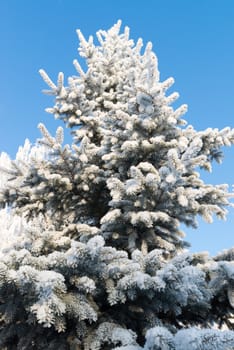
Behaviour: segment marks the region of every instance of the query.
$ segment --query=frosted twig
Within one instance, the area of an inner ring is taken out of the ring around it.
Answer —
[[[46,72],[42,69],[40,69],[39,72],[41,76],[45,82],[52,90],[56,90],[57,88],[55,84],[53,82],[49,77]]]

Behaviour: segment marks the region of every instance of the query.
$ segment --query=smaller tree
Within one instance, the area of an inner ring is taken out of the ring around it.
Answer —
[[[86,59],[87,71],[83,70],[76,59],[74,63],[78,76],[68,78],[68,86],[64,87],[63,74],[59,73],[56,85],[42,69],[40,73],[50,88],[49,93],[55,95],[55,106],[47,110],[65,122],[73,137],[72,144],[63,146],[63,129],[59,127],[55,136],[51,136],[44,125],[39,125],[43,137],[32,147],[28,141],[20,148],[13,162],[5,153],[0,156],[1,181],[0,186],[1,219],[0,308],[0,348],[5,349],[66,349],[165,350],[208,349],[230,350],[234,348],[233,316],[234,300],[234,273],[233,248],[213,258],[204,253],[191,254],[185,249],[188,245],[179,224],[195,226],[198,214],[211,223],[213,214],[222,219],[226,216],[230,197],[227,186],[206,184],[200,177],[199,168],[211,171],[212,161],[222,161],[221,147],[234,144],[234,128],[212,129],[197,132],[181,118],[186,111],[185,104],[175,111],[171,105],[179,94],[167,95],[167,90],[173,83],[173,78],[160,83],[156,57],[149,42],[142,54],[142,39],[135,44],[129,37],[129,29],[125,28],[124,33],[120,33],[120,21],[112,29],[96,33],[100,45],[96,47],[91,36],[87,42],[79,30],[80,55]]]

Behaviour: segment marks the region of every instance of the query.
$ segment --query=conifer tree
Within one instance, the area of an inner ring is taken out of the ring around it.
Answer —
[[[226,217],[231,196],[226,185],[207,185],[200,177],[199,169],[211,171],[213,161],[222,162],[222,146],[231,146],[234,142],[234,130],[228,127],[221,130],[209,128],[198,132],[181,117],[188,110],[184,104],[174,111],[172,104],[178,97],[177,92],[168,95],[167,91],[173,83],[173,78],[160,82],[157,59],[149,42],[144,49],[141,38],[135,43],[130,38],[127,26],[121,33],[120,21],[108,31],[97,32],[98,45],[91,36],[87,41],[79,30],[79,54],[87,63],[86,70],[75,60],[76,76],[69,77],[66,86],[63,74],[59,72],[57,84],[53,82],[44,70],[39,71],[50,89],[46,92],[55,96],[55,106],[46,110],[63,121],[71,131],[72,143],[64,145],[63,130],[60,126],[53,137],[44,126],[39,124],[42,136],[34,146],[27,140],[19,150],[14,161],[5,152],[0,155],[0,237],[0,348],[6,350],[20,349],[135,350],[208,350],[212,349],[227,350],[234,349],[234,253],[233,248],[212,258],[206,253],[190,254],[180,224],[196,227],[199,215],[211,223],[214,215],[221,219]]]

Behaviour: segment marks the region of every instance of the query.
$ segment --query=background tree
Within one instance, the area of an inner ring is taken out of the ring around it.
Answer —
[[[41,123],[42,138],[33,147],[27,140],[13,161],[3,152],[0,159],[1,169],[0,195],[1,213],[0,314],[0,345],[2,349],[114,349],[118,350],[195,349],[234,349],[233,317],[234,297],[234,275],[233,248],[213,258],[204,253],[192,254],[187,251],[180,224],[197,226],[196,218],[200,215],[208,222],[212,222],[212,215],[225,219],[230,196],[226,185],[212,185],[204,183],[199,174],[199,169],[211,170],[213,161],[221,162],[222,156],[221,147],[234,144],[234,129],[209,129],[197,132],[180,117],[187,111],[184,105],[175,110],[170,106],[178,97],[177,92],[168,96],[166,92],[173,83],[173,78],[160,83],[156,57],[152,50],[152,46],[149,42],[142,54],[142,39],[135,43],[129,39],[129,28],[120,33],[120,21],[108,31],[100,31],[96,34],[100,45],[95,45],[91,36],[87,42],[79,30],[80,54],[87,62],[87,71],[83,70],[77,60],[73,61],[79,76],[68,78],[68,86],[64,86],[63,74],[59,73],[56,85],[42,69],[40,73],[50,88],[49,93],[55,96],[55,106],[47,111],[63,120],[72,133],[72,144],[63,146],[63,129],[59,127],[54,138]]]

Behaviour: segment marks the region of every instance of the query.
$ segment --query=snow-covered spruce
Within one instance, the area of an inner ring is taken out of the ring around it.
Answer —
[[[177,92],[168,96],[167,90],[174,83],[172,78],[160,82],[157,59],[149,42],[144,49],[141,38],[135,44],[130,38],[127,26],[121,34],[119,22],[109,30],[97,32],[98,45],[91,36],[87,41],[79,30],[79,53],[86,60],[87,69],[74,60],[77,76],[68,78],[68,86],[64,85],[63,73],[59,73],[57,84],[43,71],[39,71],[50,89],[48,93],[55,96],[55,105],[47,111],[63,120],[72,133],[72,144],[63,146],[63,129],[59,127],[55,136],[51,136],[45,126],[40,123],[42,137],[33,147],[27,140],[13,161],[4,152],[0,156],[0,218],[1,222],[0,271],[0,348],[7,350],[21,349],[138,350],[186,350],[211,349],[230,350],[234,348],[234,273],[233,248],[212,258],[206,253],[191,254],[186,251],[187,243],[183,240],[184,234],[180,229],[180,224],[196,226],[199,215],[211,223],[213,214],[222,219],[226,217],[230,196],[226,185],[212,185],[204,183],[199,174],[200,167],[211,172],[213,161],[222,161],[221,147],[234,144],[234,130],[229,128],[196,131],[181,118],[188,108],[184,105],[175,110],[171,105],[178,96]]]

